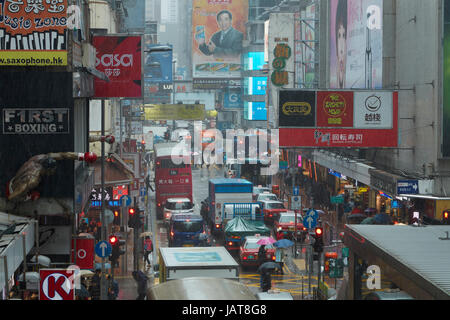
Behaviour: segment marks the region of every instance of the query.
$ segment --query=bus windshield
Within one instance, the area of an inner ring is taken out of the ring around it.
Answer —
[[[201,221],[174,221],[173,226],[173,230],[177,232],[194,232],[198,233],[199,232],[203,232],[203,222]]]
[[[174,210],[189,210],[193,208],[193,204],[190,202],[167,202],[165,206],[167,208],[165,209]]]

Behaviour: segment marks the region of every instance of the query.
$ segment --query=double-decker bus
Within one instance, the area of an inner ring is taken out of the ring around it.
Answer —
[[[172,160],[172,150],[178,144],[174,142],[167,143],[159,143],[154,145],[155,155],[155,189],[156,205],[157,219],[163,219],[163,210],[165,203],[168,198],[189,198],[193,203],[192,182],[192,175],[191,164],[175,164]]]

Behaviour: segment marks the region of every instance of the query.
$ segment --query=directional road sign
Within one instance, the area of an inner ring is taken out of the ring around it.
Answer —
[[[311,229],[317,227],[318,213],[316,210],[312,209],[310,209],[306,214],[304,219],[303,220],[303,224],[306,228]]]
[[[112,247],[111,244],[106,241],[100,241],[95,247],[95,252],[97,256],[101,258],[105,258],[111,255],[112,251]]]
[[[293,196],[299,196],[299,192],[300,188],[297,186],[296,185],[293,189]]]
[[[120,203],[121,207],[127,207],[131,205],[132,200],[130,196],[126,195],[125,195],[120,198]]]
[[[419,185],[418,180],[401,180],[397,181],[397,194],[401,195],[402,194],[419,194]]]

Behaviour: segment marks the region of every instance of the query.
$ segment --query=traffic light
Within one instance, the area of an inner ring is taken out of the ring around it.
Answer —
[[[120,225],[120,211],[118,210],[114,210],[114,217],[113,224],[116,225]]]
[[[136,229],[140,228],[142,226],[142,222],[139,209],[134,208],[130,208],[129,211],[128,223],[128,227]]]
[[[167,142],[170,138],[169,135],[169,131],[166,131],[164,134],[164,138]]]
[[[450,210],[447,210],[443,211],[442,223],[445,225],[450,225]]]
[[[110,260],[113,266],[118,267],[118,258],[126,252],[120,247],[125,244],[125,240],[121,240],[118,236],[112,235],[109,238],[109,243],[110,243],[112,247],[112,251],[110,256]]]
[[[319,227],[317,227],[316,226],[314,235],[315,241],[313,247],[314,251],[317,253],[322,253],[323,251],[323,228]]]

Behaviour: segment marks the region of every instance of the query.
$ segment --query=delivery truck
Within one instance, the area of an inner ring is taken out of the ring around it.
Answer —
[[[234,179],[220,178],[218,179],[209,179],[209,186],[208,201],[209,207],[207,221],[210,227],[211,232],[216,234],[222,232],[223,232],[224,220],[224,205],[231,203],[249,203],[253,202],[252,200],[253,184],[247,180],[241,179]]]

